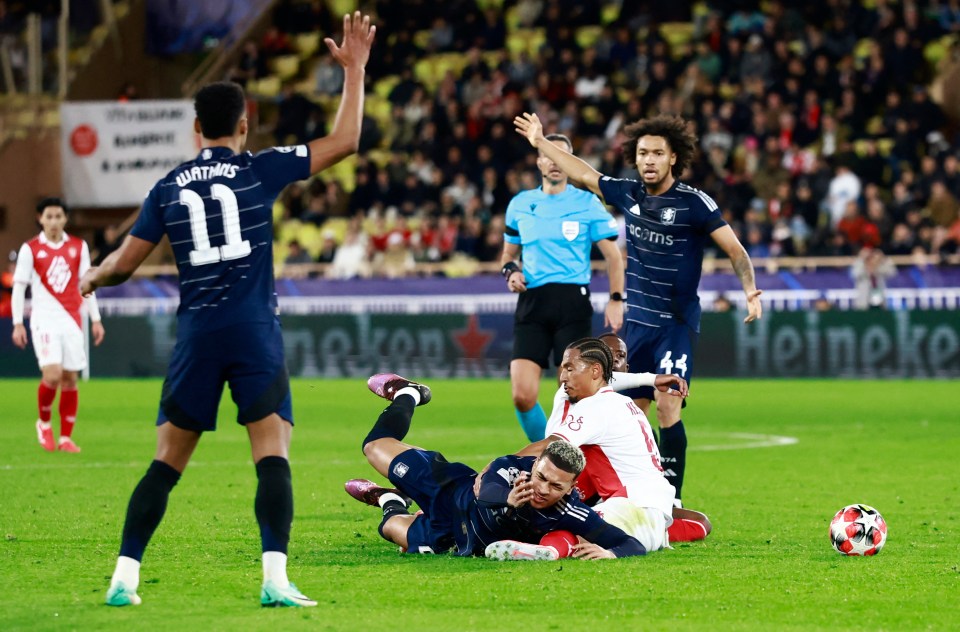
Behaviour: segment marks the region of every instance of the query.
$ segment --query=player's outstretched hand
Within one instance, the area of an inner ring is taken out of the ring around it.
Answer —
[[[617,557],[610,551],[601,547],[597,544],[586,542],[581,542],[572,548],[572,557],[589,560],[606,559],[613,559]]]
[[[27,346],[28,339],[25,327],[23,324],[17,324],[13,326],[12,341],[14,345],[23,350]]]
[[[675,396],[683,397],[684,398],[688,396],[688,383],[681,377],[674,374],[662,374],[656,376],[654,385],[657,390]]]
[[[333,56],[342,67],[346,68],[351,67],[361,69],[365,67],[368,61],[372,45],[376,32],[376,26],[370,25],[370,15],[362,15],[360,11],[356,11],[353,15],[345,14],[343,20],[343,39],[339,47],[332,38],[325,38],[324,41]]]
[[[747,294],[747,302],[748,314],[743,323],[749,323],[762,317],[762,305],[760,299],[763,290],[756,290]]]
[[[537,115],[529,113],[525,113],[514,118],[515,131],[526,138],[533,147],[537,147],[537,140],[543,136],[543,127]]]

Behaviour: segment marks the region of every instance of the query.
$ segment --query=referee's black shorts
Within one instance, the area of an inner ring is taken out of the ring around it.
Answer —
[[[572,342],[592,335],[592,319],[593,311],[588,287],[574,284],[548,284],[524,291],[519,296],[515,315],[513,352],[512,359],[526,359],[535,362],[545,369],[549,366],[550,355],[552,350],[554,365],[559,366],[565,349]]]

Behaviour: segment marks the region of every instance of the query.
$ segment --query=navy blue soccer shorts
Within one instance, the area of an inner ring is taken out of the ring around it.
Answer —
[[[157,425],[169,421],[179,428],[200,432],[215,430],[218,407],[225,383],[229,385],[232,398],[238,408],[237,422],[242,425],[262,419],[274,413],[293,425],[292,404],[279,320],[268,323],[241,323],[196,335],[176,343],[163,387]]]
[[[677,374],[690,384],[693,372],[694,351],[698,337],[698,333],[685,324],[680,323],[668,326],[652,327],[627,321],[624,329],[623,338],[627,346],[629,371],[635,373]],[[632,398],[654,399],[654,387],[640,387],[623,391],[622,394]]]
[[[472,487],[477,472],[466,465],[458,462],[448,462],[440,452],[413,449],[409,449],[395,457],[389,467],[388,478],[395,487],[414,500],[424,513],[416,518],[407,531],[408,553],[442,553],[451,549],[455,543],[455,534],[461,523],[460,517],[466,509],[457,507],[456,498],[464,496],[456,492],[465,486]]]

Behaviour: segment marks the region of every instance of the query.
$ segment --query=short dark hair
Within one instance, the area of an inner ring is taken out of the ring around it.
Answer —
[[[608,382],[613,378],[612,369],[614,362],[613,354],[608,345],[598,338],[591,337],[578,340],[568,345],[567,349],[577,349],[580,353],[581,359],[587,362],[591,362],[600,365],[602,370],[604,380]]]
[[[676,153],[677,159],[671,170],[674,177],[679,177],[692,162],[696,154],[697,136],[688,130],[687,123],[682,117],[669,115],[660,115],[655,117],[638,121],[625,127],[623,131],[626,139],[621,146],[625,162],[631,166],[636,167],[636,152],[639,139],[644,136],[658,136],[665,139],[672,152]]]
[[[246,102],[243,90],[237,83],[223,81],[209,84],[199,90],[194,99],[195,112],[199,122],[202,134],[205,138],[214,139],[234,135],[238,124],[246,109]]]
[[[541,457],[547,458],[560,470],[573,474],[575,479],[582,472],[586,464],[586,459],[581,449],[564,440],[555,440],[546,447],[541,454]]]
[[[69,209],[60,197],[45,197],[38,202],[36,206],[36,212],[38,215],[43,213],[46,208],[52,206],[58,206],[62,208],[65,214],[69,214]]]
[[[572,142],[569,137],[563,134],[559,133],[552,133],[545,136],[548,141],[562,141],[567,145],[568,151],[572,152],[573,148]]]

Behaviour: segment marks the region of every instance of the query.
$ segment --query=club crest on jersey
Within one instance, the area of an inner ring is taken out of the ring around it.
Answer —
[[[399,462],[394,466],[393,471],[395,475],[399,478],[403,478],[409,469],[409,466],[401,462]]]
[[[677,209],[672,207],[660,209],[660,214],[661,224],[666,225],[673,225],[676,217]]]
[[[562,233],[565,239],[569,241],[576,239],[580,232],[580,221],[564,221],[562,224]]]
[[[71,247],[68,250],[70,258],[74,258],[77,256],[77,252],[75,248]]]

